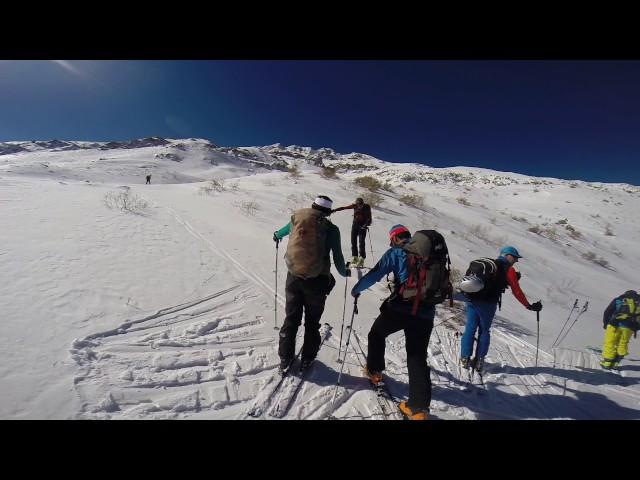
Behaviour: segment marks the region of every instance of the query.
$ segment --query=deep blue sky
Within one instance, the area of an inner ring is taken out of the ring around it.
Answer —
[[[341,153],[361,152],[394,162],[421,162],[436,167],[466,165],[551,177],[640,184],[640,61],[469,61],[68,61],[0,61],[0,141],[48,139],[109,141],[154,136],[174,138],[200,137],[222,146],[266,145],[276,143],[332,148]]]

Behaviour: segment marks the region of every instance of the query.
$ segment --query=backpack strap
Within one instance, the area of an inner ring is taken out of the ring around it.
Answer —
[[[416,293],[413,304],[412,311],[412,315],[416,316],[422,295],[421,290],[425,280],[426,276],[426,268],[423,268],[423,264],[426,262],[423,259],[419,260],[416,259],[415,263],[416,265],[416,271],[418,274],[416,289]]]

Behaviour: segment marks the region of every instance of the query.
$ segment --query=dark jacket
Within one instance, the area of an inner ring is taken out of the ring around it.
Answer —
[[[360,207],[355,203],[344,207],[340,207],[332,211],[335,212],[348,209],[354,209],[353,223],[361,227],[370,226],[372,222],[371,209],[369,205],[365,203]]]

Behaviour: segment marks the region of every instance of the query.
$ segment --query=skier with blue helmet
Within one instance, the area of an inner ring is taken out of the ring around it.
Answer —
[[[496,272],[489,282],[485,282],[481,290],[464,294],[467,298],[466,305],[466,326],[461,342],[461,365],[466,369],[472,367],[481,372],[484,365],[484,358],[488,351],[490,343],[490,328],[503,292],[509,287],[517,300],[529,310],[538,312],[543,309],[540,301],[530,304],[519,284],[520,275],[513,266],[522,257],[514,246],[505,246],[500,251],[500,256],[493,261],[496,267]],[[474,360],[471,360],[476,329],[480,332]]]

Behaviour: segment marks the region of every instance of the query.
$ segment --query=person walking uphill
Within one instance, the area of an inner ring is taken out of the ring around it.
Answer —
[[[298,328],[301,324],[304,310],[305,324],[305,331],[301,357],[301,370],[306,369],[316,357],[320,344],[320,319],[324,310],[326,299],[335,284],[335,280],[330,271],[330,251],[333,256],[333,261],[338,273],[344,277],[350,276],[350,271],[346,268],[341,248],[339,229],[327,218],[331,213],[332,200],[328,197],[322,195],[317,197],[310,208],[299,209],[292,214],[290,222],[274,233],[273,240],[278,242],[287,235],[290,237],[285,256],[288,271],[285,290],[286,294],[285,318],[280,333],[279,347],[280,369],[283,373],[290,368],[295,356],[295,341]]]
[[[151,176],[149,173],[147,176],[146,174],[146,184],[150,184]]]
[[[431,393],[430,369],[427,363],[427,349],[433,325],[435,306],[451,294],[448,252],[444,238],[437,232],[430,230],[416,232],[412,238],[408,229],[402,225],[393,225],[389,233],[391,247],[371,270],[356,283],[351,292],[355,298],[389,273],[394,272],[394,291],[381,305],[380,314],[374,322],[368,335],[368,350],[365,374],[374,385],[381,382],[385,363],[384,358],[386,337],[400,330],[404,329],[409,380],[409,399],[400,403],[399,408],[406,417],[413,420],[426,420],[429,412]]]
[[[603,315],[603,322],[605,330],[602,352],[602,358],[600,365],[605,369],[614,369],[619,367],[619,363],[628,353],[628,345],[631,338],[640,328],[640,295],[635,290],[630,290],[613,299],[606,309]]]
[[[519,285],[519,273],[512,267],[521,257],[516,248],[509,246],[502,249],[498,258],[494,260],[485,258],[472,261],[461,284],[461,289],[467,298],[466,305],[466,326],[461,342],[461,362],[464,369],[471,367],[480,373],[484,365],[484,358],[487,354],[490,343],[490,330],[497,307],[501,300],[502,293],[509,287],[518,301],[529,310],[538,312],[543,309],[540,301],[530,304]],[[471,360],[476,329],[480,332],[475,358]]]
[[[361,198],[357,198],[355,203],[350,205],[332,210],[332,213],[348,209],[354,209],[354,214],[351,232],[352,264],[355,268],[364,266],[364,261],[366,257],[365,242],[368,227],[372,224],[371,207]]]

